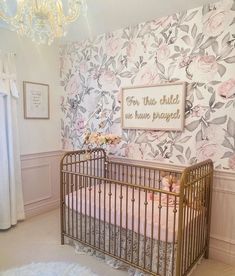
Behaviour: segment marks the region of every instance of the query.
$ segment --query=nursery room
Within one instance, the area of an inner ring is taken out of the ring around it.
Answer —
[[[149,275],[168,276],[235,276],[235,55],[235,0],[167,0],[163,1],[147,0],[95,0],[0,0],[0,276],[64,275],[69,276]]]

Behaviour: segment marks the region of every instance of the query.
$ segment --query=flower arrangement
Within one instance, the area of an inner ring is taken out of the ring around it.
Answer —
[[[88,148],[92,148],[93,146],[93,145],[98,147],[99,146],[101,147],[109,145],[116,145],[121,142],[121,138],[117,135],[109,133],[110,134],[104,134],[97,132],[87,132],[85,133],[84,142],[84,146],[85,144]]]

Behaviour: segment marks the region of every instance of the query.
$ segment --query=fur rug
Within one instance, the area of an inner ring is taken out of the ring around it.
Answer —
[[[75,263],[55,262],[50,262],[48,263],[35,263],[17,268],[11,269],[6,271],[0,272],[0,276],[97,276],[97,274],[95,274],[85,267],[81,266],[80,265]]]

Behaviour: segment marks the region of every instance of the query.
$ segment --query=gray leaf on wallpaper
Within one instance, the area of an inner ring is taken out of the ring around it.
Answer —
[[[178,141],[180,143],[185,143],[189,140],[190,140],[192,136],[187,136],[183,138]]]
[[[134,141],[139,144],[143,143],[147,143],[149,140],[147,137],[146,132],[143,133]]]
[[[218,72],[222,78],[223,76],[224,75],[226,71],[226,67],[222,64],[219,64],[218,62]]]
[[[189,36],[187,35],[186,35],[181,38],[188,46],[191,46],[191,41]]]
[[[195,23],[192,28],[191,33],[192,37],[195,39],[197,32],[197,27]]]
[[[230,38],[230,33],[227,33],[223,38],[221,42],[222,47],[225,47],[227,44]]]
[[[197,132],[196,137],[196,141],[198,142],[202,141],[203,137],[202,134],[202,130],[201,130]]]
[[[174,146],[176,149],[182,153],[183,153],[184,147],[181,145],[175,144]]]
[[[187,16],[186,16],[185,20],[186,22],[192,20],[194,17],[198,12],[198,10],[194,11]]]
[[[189,147],[188,147],[186,151],[185,155],[188,161],[189,158],[190,160],[191,155],[191,151]]]
[[[156,65],[159,70],[162,74],[165,74],[165,69],[164,65],[158,62],[157,61]]]
[[[209,37],[202,45],[201,43],[200,49],[206,49],[212,45],[215,41],[216,38],[213,37]]]
[[[216,56],[218,55],[219,46],[217,41],[215,40],[212,44],[212,48]]]
[[[222,159],[231,157],[234,153],[230,151],[231,152],[225,152],[223,156],[221,157]]]
[[[233,137],[235,141],[235,121],[230,118],[229,118],[227,126],[227,131],[231,137]]]
[[[188,33],[189,29],[189,26],[187,25],[180,25],[179,28],[183,31]]]
[[[232,150],[235,151],[235,148],[234,147],[231,143],[227,137],[226,136],[222,144],[223,146]]]
[[[197,98],[199,99],[197,100],[201,100],[205,98],[204,97],[201,92],[198,88],[195,88]]]
[[[190,123],[187,125],[186,124],[186,129],[191,132],[195,130],[199,125],[200,124],[200,120],[195,120],[197,121],[194,121]]]
[[[196,38],[195,42],[195,46],[194,46],[193,50],[195,50],[199,47],[202,42],[204,38],[204,34],[200,33],[199,33]]]
[[[224,103],[220,102],[216,102],[213,107],[214,108],[219,109],[224,106]]]
[[[211,97],[209,101],[209,105],[210,107],[213,106],[213,105],[215,101],[215,92],[214,92]]]
[[[219,124],[224,124],[225,123],[227,119],[227,115],[224,116],[220,117],[219,117],[211,120],[209,123],[214,124],[221,125]]]
[[[178,155],[176,156],[177,158],[180,162],[180,163],[185,164],[185,160],[183,156],[182,155]]]
[[[235,56],[231,56],[233,57],[229,57],[223,60],[227,63],[235,63]]]

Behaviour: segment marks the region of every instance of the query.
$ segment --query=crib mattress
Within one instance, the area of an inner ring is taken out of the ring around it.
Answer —
[[[150,238],[152,237],[157,240],[172,242],[177,240],[178,220],[179,206],[176,205],[176,211],[173,205],[166,207],[164,204],[159,210],[159,203],[156,199],[152,201],[149,197],[149,193],[146,200],[146,193],[143,191],[133,190],[129,188],[127,192],[126,188],[119,185],[111,184],[106,184],[106,189],[104,184],[89,188],[83,188],[77,191],[74,191],[66,196],[65,201],[67,207],[82,214],[102,221],[122,228],[131,230],[142,235],[145,235]],[[135,200],[133,209],[133,197]],[[119,199],[121,195],[123,199]],[[146,206],[145,202],[149,203]],[[145,212],[146,214],[146,221],[145,218]],[[159,222],[159,217],[160,219],[160,225]]]

